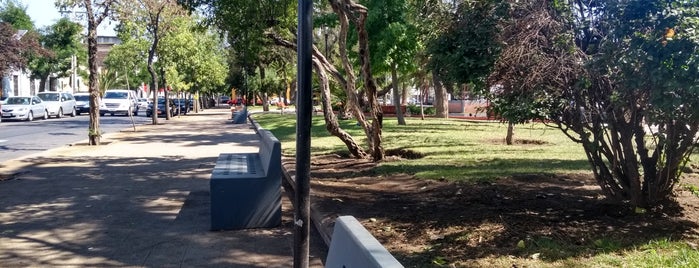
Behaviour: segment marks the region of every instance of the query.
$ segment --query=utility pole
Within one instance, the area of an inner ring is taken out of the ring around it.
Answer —
[[[310,200],[310,156],[312,112],[312,45],[313,41],[312,0],[298,0],[297,76],[298,85],[297,100],[296,159],[296,172],[295,181],[296,185],[294,223],[294,268],[307,268],[309,264]]]

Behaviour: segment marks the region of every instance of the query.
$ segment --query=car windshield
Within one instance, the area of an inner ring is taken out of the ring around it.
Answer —
[[[30,103],[30,98],[28,97],[11,97],[13,98],[8,98],[7,103],[8,104],[27,105],[31,104]]]
[[[128,93],[124,92],[106,92],[104,98],[109,99],[127,99],[128,97]]]
[[[74,96],[76,101],[89,101],[89,96],[87,95],[76,95],[78,96]]]
[[[41,93],[36,96],[38,97],[44,101],[59,101],[60,99],[60,94],[56,93]]]

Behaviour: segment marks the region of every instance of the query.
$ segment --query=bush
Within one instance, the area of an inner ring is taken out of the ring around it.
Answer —
[[[408,105],[407,106],[407,111],[412,115],[419,115],[420,113],[420,105],[410,104]],[[434,107],[424,107],[424,114],[427,115],[435,115],[436,113],[436,111]]]

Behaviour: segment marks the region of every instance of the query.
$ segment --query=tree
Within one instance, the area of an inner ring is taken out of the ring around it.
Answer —
[[[348,99],[348,105],[352,106],[353,113],[359,124],[364,129],[370,149],[371,155],[374,161],[382,161],[385,155],[382,143],[382,126],[383,114],[379,105],[377,97],[377,86],[372,73],[371,61],[368,32],[366,26],[368,12],[367,8],[351,0],[329,0],[330,4],[334,11],[338,15],[340,22],[340,57],[344,68],[349,78],[345,80],[344,86]],[[371,119],[370,125],[365,119],[363,111],[359,106],[354,81],[354,70],[348,59],[347,53],[348,53],[346,42],[350,21],[354,26],[358,40],[358,45],[357,49],[361,73],[363,79],[365,92],[368,99],[368,113]]]
[[[22,5],[15,0],[8,0],[0,9],[0,21],[8,23],[12,25],[15,30],[35,30],[34,25],[30,17],[27,13],[27,7]]]
[[[674,186],[680,178],[681,168],[690,154],[699,126],[699,93],[697,89],[699,66],[695,59],[699,48],[699,36],[692,30],[697,27],[699,3],[682,1],[630,1],[600,2],[588,5],[579,1],[572,3],[565,2],[531,1],[514,5],[510,13],[512,18],[504,27],[502,38],[507,43],[491,78],[496,84],[503,85],[501,105],[520,105],[523,99],[535,104],[536,112],[529,113],[530,117],[547,120],[562,130],[573,140],[582,144],[597,181],[608,198],[627,203],[639,212],[657,205],[668,199]]]
[[[9,23],[0,22],[0,43],[4,44],[0,48],[0,77],[9,71],[16,68],[22,68],[26,63],[26,59],[22,55],[24,48],[17,33]]]
[[[273,1],[269,0],[259,1],[240,0],[236,1],[208,1],[194,1],[194,5],[205,5],[211,12],[210,19],[231,38],[229,42],[235,53],[240,55],[232,55],[238,64],[244,66],[253,66],[256,61],[262,46],[279,46],[296,51],[296,47],[294,39],[296,26],[295,13],[296,1]],[[358,105],[356,93],[354,69],[345,69],[342,73],[330,62],[315,45],[313,49],[314,67],[325,70],[338,82],[348,95],[347,101],[353,108],[355,116],[365,131],[371,148],[378,148],[375,152],[377,162],[383,158],[383,150],[380,146],[380,122],[382,118],[375,95],[371,93],[372,99],[372,117],[379,128],[374,128],[364,119],[363,108]],[[340,128],[336,117],[333,113],[330,103],[330,99],[322,101],[326,128],[331,134],[336,136],[346,144],[351,154],[359,158],[365,158],[367,154],[350,135]],[[244,76],[252,73],[248,68],[231,66],[230,70],[248,70],[240,76]],[[352,12],[362,13],[360,6],[350,2]],[[322,92],[321,96],[330,97],[329,86],[320,86],[329,92]],[[369,67],[368,54],[364,54],[365,59]],[[349,21],[343,30],[349,30]],[[373,78],[369,77],[368,81],[372,81],[369,85],[373,84]],[[361,19],[367,18],[365,11]],[[363,51],[367,51],[365,42]],[[377,136],[379,137],[378,142],[374,142]],[[338,2],[334,5],[343,5]],[[345,56],[348,50],[344,50]],[[345,34],[342,39],[346,40]]]
[[[88,64],[89,74],[88,85],[90,97],[90,117],[88,131],[88,135],[89,145],[100,145],[101,132],[100,127],[99,107],[100,93],[98,86],[98,78],[99,74],[97,69],[97,42],[96,35],[98,26],[111,14],[112,9],[118,1],[114,0],[56,0],[55,5],[59,8],[84,8],[88,27],[87,36],[88,58]]]
[[[64,77],[69,76],[72,69],[71,61],[75,54],[79,60],[84,58],[84,47],[80,41],[81,39],[82,25],[72,22],[66,18],[62,18],[52,25],[45,29],[43,34],[40,38],[43,47],[52,52],[49,54],[35,54],[31,57],[29,62],[32,78],[40,80],[39,87],[39,91],[44,91],[46,88],[46,83],[50,75],[56,75],[59,77]]]
[[[467,84],[471,90],[478,92],[486,91],[485,81],[492,68],[500,50],[500,43],[497,39],[498,25],[504,14],[507,5],[504,1],[496,0],[486,1],[465,1],[456,6],[455,13],[448,22],[448,26],[437,36],[428,42],[427,51],[430,56],[429,67],[433,71],[435,88],[441,88],[443,84],[451,93],[455,93],[451,86],[455,84]],[[444,106],[446,94],[435,91],[435,105],[442,106],[439,110],[447,110]],[[448,111],[441,111],[446,118]]]
[[[401,107],[402,103],[400,81],[399,75],[407,74],[417,68],[414,60],[417,55],[417,50],[420,46],[417,36],[417,26],[409,18],[411,15],[409,3],[405,0],[391,0],[389,1],[377,0],[368,1],[367,6],[372,12],[369,13],[367,20],[367,30],[372,42],[369,43],[369,47],[372,52],[371,57],[371,62],[374,72],[381,73],[390,73],[391,79],[391,87],[393,91],[393,103],[396,108],[396,114],[399,125],[404,125],[406,124]]]
[[[154,63],[156,59],[161,38],[169,32],[172,28],[171,22],[177,17],[186,14],[185,10],[173,0],[131,0],[120,3],[125,7],[119,10],[118,18],[123,21],[134,21],[146,27],[146,39],[150,41],[150,47],[148,51],[147,65],[147,69],[151,76],[150,88],[153,93],[153,111],[157,110],[157,93],[159,88],[159,76]],[[152,122],[154,125],[158,123],[157,113],[153,113],[152,118]],[[165,90],[165,100],[166,110],[169,110],[168,94]]]
[[[164,67],[168,83],[178,92],[183,91],[193,93],[193,89],[212,92],[221,88],[225,83],[225,77],[227,70],[225,63],[225,51],[223,47],[221,38],[204,28],[198,26],[194,16],[183,16],[174,17],[171,30],[163,35],[158,50],[159,59],[158,64]]]
[[[119,24],[117,31],[117,35],[121,43],[113,46],[106,57],[104,62],[107,67],[120,75],[124,79],[119,79],[116,83],[123,84],[127,89],[131,89],[147,80],[149,75],[147,71],[146,63],[143,59],[147,57],[149,42],[141,37],[144,37],[145,28],[130,21],[124,21]]]
[[[44,56],[48,57],[52,55],[50,52],[42,48],[39,43],[39,36],[37,32],[33,30],[34,26],[26,12],[26,6],[22,6],[14,1],[7,1],[4,6],[0,7],[0,44],[4,44],[0,48],[0,77],[14,69],[23,69],[27,66],[29,58],[39,56]]]

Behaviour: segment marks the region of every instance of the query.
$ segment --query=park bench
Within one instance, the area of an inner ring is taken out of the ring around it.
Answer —
[[[397,261],[361,224],[361,223],[351,216],[341,216],[336,218],[331,241],[326,260],[325,267],[332,268],[352,267],[375,268],[400,268],[405,267]]]
[[[225,230],[255,228],[267,228],[281,225],[281,145],[279,141],[270,131],[263,129],[258,125],[254,125],[259,140],[259,149],[257,153],[224,153],[220,154],[212,173],[210,183],[211,205],[211,230]]]

